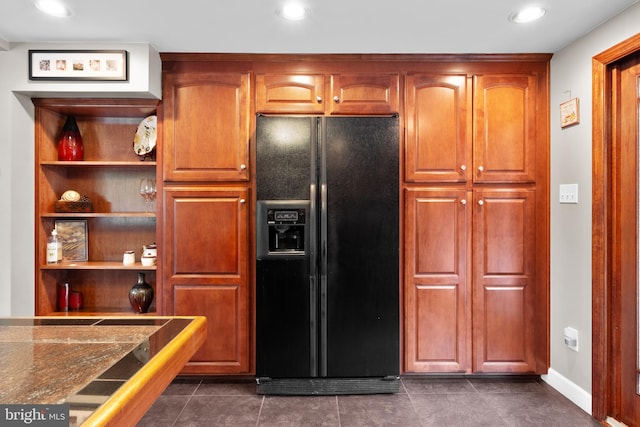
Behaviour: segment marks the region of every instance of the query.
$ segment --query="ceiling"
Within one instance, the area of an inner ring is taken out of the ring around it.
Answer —
[[[33,5],[33,0],[5,0],[0,3],[0,39],[10,43],[63,42],[149,43],[160,52],[311,53],[554,53],[632,5],[638,0],[344,0],[304,0],[309,17],[303,21],[285,21],[276,14],[284,0],[136,0],[110,0],[106,1],[64,0],[74,13],[66,19],[43,16]],[[539,22],[518,25],[509,21],[508,17],[516,8],[531,4],[540,5],[547,9],[547,13]]]

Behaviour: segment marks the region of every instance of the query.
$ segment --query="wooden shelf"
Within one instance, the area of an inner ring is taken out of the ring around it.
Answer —
[[[120,316],[118,317],[127,316],[157,316],[156,310],[145,313],[135,313],[132,309],[128,311],[124,311],[120,309],[112,307],[92,307],[91,309],[73,310],[65,312],[56,311],[46,314],[46,316],[59,316],[63,317],[88,316],[97,316],[101,317],[110,316]]]
[[[46,270],[126,270],[155,271],[157,266],[144,266],[138,262],[132,265],[125,265],[121,262],[115,261],[77,261],[75,262],[64,262],[56,264],[45,264],[40,266],[41,269]]]
[[[145,161],[141,160],[135,161],[106,161],[84,160],[82,161],[44,161],[40,162],[40,166],[63,167],[77,167],[81,168],[110,167],[120,167],[125,168],[130,167],[139,168],[141,167],[156,168],[156,161]]]
[[[88,213],[42,213],[40,216],[44,218],[155,218],[156,216],[155,212],[90,212]]]

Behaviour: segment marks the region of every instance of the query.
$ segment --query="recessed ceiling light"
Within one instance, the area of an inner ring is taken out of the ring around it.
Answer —
[[[526,23],[534,21],[540,18],[545,15],[546,11],[544,8],[533,6],[535,7],[528,7],[519,11],[512,13],[509,18],[512,22],[519,23]]]
[[[304,7],[300,4],[296,3],[286,3],[280,11],[282,17],[288,20],[301,20],[305,18],[306,11]]]
[[[59,1],[55,0],[37,0],[34,5],[42,12],[51,16],[60,17],[67,17],[72,15],[71,10]]]

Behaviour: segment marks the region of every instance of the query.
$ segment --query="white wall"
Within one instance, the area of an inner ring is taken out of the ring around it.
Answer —
[[[34,166],[34,137],[33,106],[29,98],[50,96],[65,97],[134,97],[161,98],[161,63],[159,55],[148,44],[101,45],[73,44],[25,44],[11,45],[8,51],[0,51],[0,200],[2,200],[0,212],[0,261],[0,316],[28,316],[34,313],[34,196],[33,192],[35,175]],[[129,53],[129,81],[121,83],[101,82],[63,83],[59,82],[32,82],[28,80],[28,49],[126,49]]]
[[[551,62],[550,110],[551,114],[551,329],[551,362],[552,374],[576,385],[590,396],[592,388],[592,368],[591,263],[591,191],[592,81],[592,57],[620,42],[640,32],[640,2],[554,55]],[[560,129],[559,104],[576,96],[580,102],[580,124],[564,129]],[[579,186],[579,204],[560,204],[558,185],[576,182]],[[563,330],[567,325],[579,330],[579,352],[570,351],[563,342]]]
[[[11,219],[12,204],[10,199],[11,193],[11,161],[10,157],[11,151],[10,136],[11,128],[10,111],[11,99],[8,95],[8,79],[0,78],[0,153],[4,154],[0,156],[0,200],[4,200],[0,209],[0,229],[0,316],[5,316],[11,314],[11,289],[10,285],[11,263],[11,230],[12,226]],[[0,50],[0,76],[7,76],[9,67],[8,52]]]

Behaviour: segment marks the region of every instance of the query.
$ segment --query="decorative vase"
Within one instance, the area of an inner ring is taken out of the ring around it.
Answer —
[[[62,130],[58,145],[58,160],[63,161],[70,161],[83,160],[84,154],[84,150],[82,138],[78,127],[74,117],[69,115],[62,129]]]
[[[129,295],[129,300],[133,310],[137,313],[146,313],[148,310],[153,300],[154,294],[153,288],[145,280],[145,274],[140,272],[139,271],[137,283],[131,288]]]

